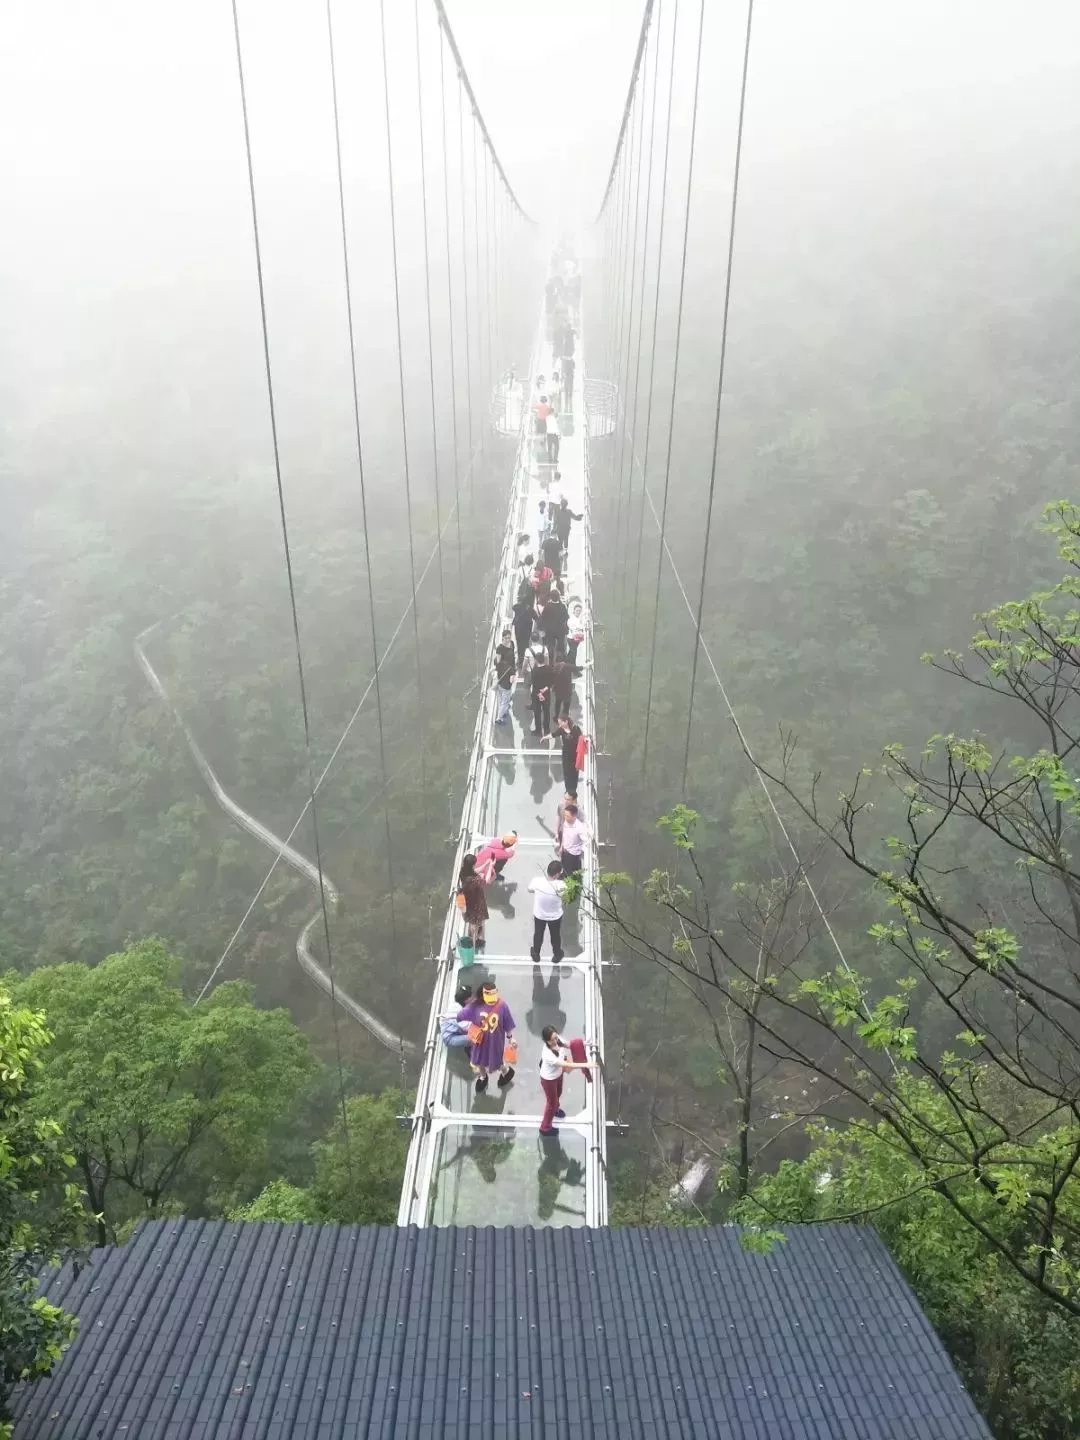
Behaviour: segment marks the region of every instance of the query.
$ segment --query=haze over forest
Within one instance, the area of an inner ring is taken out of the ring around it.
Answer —
[[[672,397],[698,8],[679,5],[663,252],[658,253],[671,3],[660,5],[661,58],[651,191],[629,294],[612,267],[620,190],[597,226],[637,40],[639,10],[616,0],[525,5],[446,0],[486,126],[527,220],[504,201],[448,70],[440,90],[438,34],[406,4],[387,6],[402,337],[399,380],[381,61],[365,6],[334,15],[359,406],[354,419],[325,15],[321,6],[240,3],[280,447],[316,772],[323,770],[392,636],[391,651],[320,792],[320,852],[343,898],[331,928],[339,982],[410,1042],[421,1041],[477,709],[515,444],[483,423],[491,385],[512,365],[526,376],[552,238],[572,232],[582,253],[584,370],[619,384],[632,440],[679,573],[696,605],[710,478],[743,27],[741,8],[707,4],[676,386]],[[125,0],[43,6],[16,1],[0,45],[0,494],[3,502],[0,649],[8,718],[0,736],[0,956],[17,978],[65,962],[94,966],[132,941],[160,936],[189,998],[212,975],[272,858],[215,805],[176,722],[135,661],[138,638],[230,796],[282,836],[302,812],[309,788],[273,462],[230,7],[199,0],[169,14]],[[966,647],[978,613],[1059,580],[1063,564],[1039,525],[1048,502],[1080,498],[1077,336],[1080,332],[1080,10],[1062,0],[868,6],[853,0],[759,0],[753,40],[702,633],[747,739],[766,769],[782,766],[780,728],[798,733],[791,783],[802,792],[820,771],[822,809],[892,742],[983,731],[994,754],[1034,748],[1030,717],[919,662],[923,652]],[[711,672],[699,664],[685,795],[680,790],[695,631],[621,436],[592,444],[594,587],[607,863],[641,884],[672,852],[655,820],[683,798],[701,817],[696,849],[718,911],[782,872],[786,858]],[[685,1157],[735,1146],[740,1115],[706,1006],[616,937],[606,998],[611,1100],[632,1131],[611,1162],[623,1220],[662,1202]],[[255,906],[216,978],[249,981],[259,1008],[285,1007],[328,1068],[335,1052],[329,1005],[294,959],[312,890],[282,867]],[[886,984],[894,971],[866,933],[880,913],[869,880],[832,854],[787,798],[782,805],[849,962]],[[998,906],[1041,964],[1058,963],[1008,861],[958,841],[949,885],[970,910]],[[326,1068],[280,1133],[281,1174],[302,1184],[310,1145],[333,1123],[336,1081]],[[417,1076],[351,1022],[341,1031],[351,1092],[373,1095]],[[420,146],[424,146],[434,296],[429,375]],[[248,1203],[276,1173],[268,1157],[230,1181],[229,1203]],[[765,1086],[755,1127],[788,1112],[788,1064]],[[876,855],[903,810],[883,793],[870,826]],[[1065,1436],[1080,1433],[1080,1378],[1056,1397]],[[807,1154],[801,1128],[789,1128],[769,1162]],[[832,963],[827,936],[811,915],[808,944],[822,967]],[[929,1005],[919,1016],[940,1046],[952,1024]],[[205,1186],[186,1203],[211,1211],[221,1194]],[[1036,1434],[1002,1410],[999,1435]],[[309,817],[292,843],[314,854]],[[668,922],[637,918],[654,940]]]

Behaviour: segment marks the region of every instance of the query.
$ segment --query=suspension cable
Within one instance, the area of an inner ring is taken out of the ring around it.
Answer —
[[[641,362],[649,233],[651,220],[657,101],[660,47],[658,26],[654,54],[648,166],[645,205],[645,222],[641,261],[640,308],[636,350],[631,448],[636,441],[641,372]],[[634,583],[630,639],[628,649],[628,670],[626,710],[629,716],[634,674],[640,587]],[[641,571],[644,528],[645,503],[642,495],[639,511],[639,523],[634,571],[635,583]],[[649,458],[648,447],[646,442],[642,471],[643,483],[646,477]],[[652,394],[650,377],[649,408],[650,418]],[[647,419],[646,441],[649,437],[649,424]],[[632,455],[630,465],[631,479],[633,470]],[[660,294],[657,289],[657,308]]]
[[[702,644],[701,631],[707,576],[709,548],[715,496],[719,434],[726,362],[734,254],[749,63],[751,46],[754,0],[748,0],[734,164],[720,348],[719,370],[714,419],[714,431],[701,576],[695,624],[695,640],[692,663],[682,777],[682,790],[685,794],[688,769],[699,654]]]
[[[473,449],[473,412],[474,396],[472,374],[472,346],[470,332],[469,313],[468,257],[465,188],[464,98],[463,81],[459,70],[458,79],[458,128],[462,279],[464,323],[466,385],[466,423],[469,451]],[[470,483],[469,492],[471,502],[472,487]]]
[[[701,0],[699,15],[685,205],[675,336],[671,397],[669,413],[660,532],[660,544],[658,551],[654,609],[642,754],[642,778],[646,776],[659,616],[659,602],[668,510],[676,401],[680,361],[686,275],[699,104],[705,0]],[[673,34],[672,63],[672,77],[674,73],[675,38]],[[668,120],[669,141],[671,112],[669,103]],[[646,443],[645,461],[647,466],[648,447]]]
[[[421,714],[420,739],[420,765],[424,815],[424,846],[428,853],[430,826],[427,805],[427,765],[426,760],[427,712],[424,699],[416,585],[415,548],[404,370],[404,353],[402,327],[392,132],[390,109],[385,14],[385,0],[379,0],[379,13],[386,138],[387,169],[397,352],[404,483],[407,522],[409,566],[418,706]]]
[[[387,878],[393,946],[397,953],[397,936],[392,832],[389,815],[384,717],[380,677],[380,668],[366,489],[366,470],[360,413],[348,231],[345,202],[335,44],[332,14],[332,0],[327,0],[326,11],[337,178],[350,371],[358,475],[373,669],[372,683],[374,687],[378,734],[380,769],[384,799],[383,812],[387,867]]]
[[[376,687],[377,680],[391,653],[409,616],[411,605],[411,600],[405,606],[369,680],[315,783],[315,794],[319,793],[364,706],[369,696]],[[305,803],[272,862],[199,994],[199,1000],[207,993],[227,959],[306,815],[311,803],[309,798]],[[418,582],[420,588],[437,556],[439,544],[454,517],[456,502],[443,525],[443,534],[432,548]],[[394,913],[392,908],[391,917],[393,922]]]
[[[631,240],[627,253],[627,264],[623,279],[628,275],[630,282],[630,289],[625,330],[625,355],[620,371],[624,398],[629,384],[633,326],[634,287],[637,269],[637,237],[640,209],[641,152],[644,128],[642,107],[637,106],[637,150],[636,177],[631,188],[634,192],[631,214],[630,231]],[[624,466],[628,425],[624,423],[620,437],[617,471],[619,475],[619,496],[622,501],[624,470],[626,477],[626,538],[620,570],[621,578],[617,651],[622,655],[622,631],[626,597],[626,563],[628,556],[633,485],[632,466]],[[622,408],[624,421],[628,420],[628,412],[625,403]],[[616,547],[618,544],[618,526],[616,532]]]
[[[523,220],[532,223],[520,204],[510,184],[488,131],[459,50],[442,0],[434,0],[439,23],[455,62],[460,81],[468,96],[472,111],[489,153],[501,179],[507,195],[516,210]]]
[[[431,418],[432,459],[437,533],[439,537],[439,596],[443,638],[445,643],[447,628],[444,571],[441,536],[442,531],[438,428],[435,383],[432,295],[427,178],[419,9],[419,0],[414,0],[414,15],[417,105],[418,109],[420,171],[428,361],[429,395]]]
[[[490,373],[490,353],[485,367],[484,355],[487,319],[481,282],[480,240],[481,242],[478,140],[478,130],[474,123],[472,139],[472,182],[474,217],[474,257],[475,281],[474,292],[476,298],[478,317],[477,356],[480,379],[481,393],[486,403]],[[481,422],[482,433],[486,434],[487,426]]]
[[[653,76],[647,185],[645,197],[643,242],[641,252],[641,282],[634,367],[633,416],[629,429],[631,453],[636,442],[638,406],[640,387],[642,333],[644,326],[643,305],[650,217],[656,110],[656,77],[660,46],[653,43]],[[631,324],[628,331],[626,372],[628,388],[630,376],[630,354],[634,332],[632,320],[637,273],[637,238],[639,217],[644,119],[642,115],[638,138],[638,165],[630,296]],[[627,465],[628,479],[628,504],[626,541],[623,554],[618,647],[622,654],[622,628],[629,576],[628,565],[633,504],[633,468],[632,455]],[[633,675],[633,646],[636,633],[637,596],[636,576],[640,570],[641,546],[644,502],[642,498],[639,523],[629,666],[628,697]],[[648,88],[648,76],[646,71],[643,82],[643,97]],[[643,480],[648,459],[644,456]]]
[[[305,752],[321,915],[327,954],[327,969],[330,985],[331,1012],[346,1163],[351,1184],[353,1174],[350,1133],[346,1101],[334,964],[317,814],[308,704],[281,464],[269,338],[261,244],[244,69],[237,0],[231,0],[232,13],[251,212],[261,331],[275,476],[285,567],[287,577],[303,726]]]
[[[488,322],[489,392],[500,380],[500,351],[497,344],[498,264],[498,242],[494,201],[494,176],[489,155],[484,151],[484,198],[485,220],[486,276]]]
[[[620,127],[617,137],[613,159],[603,197],[597,216],[598,220],[606,207],[613,183],[633,105],[639,72],[644,54],[655,0],[646,0],[646,2]]]
[[[453,297],[453,278],[448,149],[448,134],[445,77],[445,54],[444,31],[440,29],[440,95],[443,173],[443,187],[447,269],[447,301],[454,478],[458,583],[458,602],[459,618],[464,612],[464,607],[459,446],[457,375]]]

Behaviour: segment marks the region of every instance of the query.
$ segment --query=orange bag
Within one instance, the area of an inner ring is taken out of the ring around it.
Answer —
[[[466,907],[466,899],[464,894],[462,891],[458,891],[455,897],[455,904],[460,911],[464,912]]]
[[[484,1027],[475,1021],[468,1026],[467,1037],[470,1045],[475,1045],[480,1041],[485,1032]]]
[[[515,1065],[518,1060],[518,1044],[515,1038],[509,1038],[506,1042],[504,1048],[504,1063],[511,1065]]]

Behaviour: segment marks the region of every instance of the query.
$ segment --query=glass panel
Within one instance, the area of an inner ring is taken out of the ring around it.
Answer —
[[[512,687],[510,709],[507,722],[501,725],[494,724],[494,714],[488,729],[488,742],[492,747],[525,749],[537,753],[550,751],[561,774],[561,750],[557,743],[553,751],[549,741],[537,739],[533,734],[535,719],[531,706],[530,686],[518,680]],[[579,677],[572,690],[570,714],[576,720],[581,721],[581,682]],[[583,647],[579,659],[583,661],[586,657]]]
[[[502,755],[490,757],[487,763],[481,828],[488,836],[516,830],[521,839],[554,839],[556,806],[564,793],[560,749],[545,755],[526,756]]]
[[[585,1225],[585,1136],[564,1127],[557,1138],[543,1139],[534,1132],[505,1128],[453,1125],[440,1134],[436,1143],[428,1215],[429,1223],[442,1226]]]
[[[525,958],[530,955],[533,936],[532,896],[527,887],[530,879],[543,874],[554,853],[549,847],[519,847],[514,859],[507,864],[505,881],[495,881],[485,890],[489,913],[485,928],[486,952],[490,954]],[[564,955],[573,958],[580,954],[579,904],[573,903],[565,907],[561,928],[561,942]],[[540,952],[546,963],[553,956],[550,936],[545,932]]]
[[[468,1061],[468,1049],[448,1049],[442,1101],[451,1111],[491,1116],[512,1115],[541,1115],[544,1100],[538,1077],[542,1029],[553,1024],[567,1039],[585,1034],[585,981],[582,972],[567,967],[476,965],[470,967],[470,982],[493,976],[515,1022],[520,1054],[515,1079],[501,1091],[492,1077],[484,1094],[475,1094],[475,1078]],[[571,1117],[585,1107],[587,1083],[582,1073],[569,1072],[564,1082],[564,1108]]]

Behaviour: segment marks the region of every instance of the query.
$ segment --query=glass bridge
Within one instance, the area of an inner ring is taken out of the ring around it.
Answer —
[[[401,1225],[606,1225],[605,1086],[601,1068],[592,1069],[593,1084],[573,1070],[566,1076],[557,1138],[538,1135],[543,1102],[538,1070],[543,1026],[554,1025],[565,1038],[583,1037],[591,1060],[604,1053],[599,925],[584,901],[567,905],[563,925],[564,961],[556,967],[545,952],[541,965],[531,963],[532,909],[528,883],[552,859],[557,805],[563,794],[560,749],[533,739],[527,685],[518,680],[513,691],[510,725],[494,727],[495,691],[489,684],[477,723],[441,944],[421,1074],[411,1120],[412,1134],[398,1218]],[[501,629],[509,623],[520,575],[519,556],[536,552],[539,503],[547,500],[556,467],[570,508],[584,518],[572,525],[563,588],[568,606],[579,598],[591,619],[588,462],[582,340],[579,326],[572,404],[561,407],[559,464],[548,464],[531,434],[531,402],[537,398],[536,379],[558,368],[541,324],[531,373],[499,406],[500,416],[518,420],[520,439],[509,498],[499,586],[487,656],[489,678]],[[502,882],[487,886],[486,946],[467,978],[492,976],[515,1018],[519,1055],[514,1083],[476,1095],[466,1053],[443,1046],[438,1017],[453,1012],[461,971],[456,945],[463,927],[454,899],[461,858],[493,836],[515,829],[520,839]],[[595,759],[591,745],[578,783],[578,800],[592,836],[584,857],[584,888],[587,893],[598,868],[595,830],[598,816]],[[571,713],[591,740],[595,733],[591,633],[577,652],[582,676],[576,680]]]

